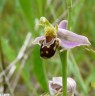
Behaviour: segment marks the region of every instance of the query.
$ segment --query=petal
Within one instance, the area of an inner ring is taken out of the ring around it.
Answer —
[[[66,93],[70,94],[74,93],[74,92],[76,88],[76,84],[75,80],[71,79],[73,78],[68,77],[67,80],[67,89],[68,87],[67,91],[69,92]]]
[[[52,86],[53,82],[54,81],[49,81],[49,89],[51,96],[54,96],[55,95],[57,91],[55,89],[54,90]]]
[[[87,37],[80,35],[77,34],[67,30],[60,28],[58,28],[58,30],[57,35],[60,40],[60,46],[64,48],[64,49],[68,49],[73,48],[77,46],[84,45],[90,45],[90,43]]]
[[[51,96],[54,96],[56,93],[59,94],[63,93],[62,92],[62,87],[61,85],[60,87],[60,82],[62,86],[62,78],[63,77],[53,77],[52,81],[49,81],[49,89]],[[68,95],[66,96],[72,96],[74,93],[76,88],[76,84],[75,80],[71,79],[73,78],[68,77],[67,80],[67,93]],[[57,95],[59,96],[61,95]],[[64,89],[63,88],[63,90],[64,90]]]
[[[59,28],[66,29],[68,22],[67,20],[64,20],[60,22],[58,26]]]
[[[45,38],[45,36],[41,36],[36,38],[35,39],[33,42],[33,44],[36,44],[41,45],[41,40],[42,42]]]
[[[49,81],[49,89],[51,96],[54,96],[58,91],[60,95],[59,89],[61,92],[62,88],[62,77],[53,77],[52,81]]]
[[[62,86],[62,77],[53,77],[53,79],[52,79],[54,83],[54,84],[58,84],[58,85]]]

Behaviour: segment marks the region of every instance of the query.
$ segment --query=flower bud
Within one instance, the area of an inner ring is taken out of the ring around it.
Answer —
[[[55,96],[60,96],[62,93],[62,77],[53,77],[52,81],[49,81],[49,85],[50,95],[52,96],[57,95]],[[76,88],[76,83],[72,78],[68,77],[67,80],[67,95],[69,96],[73,96],[74,92]],[[64,90],[64,89],[63,88],[63,90]]]

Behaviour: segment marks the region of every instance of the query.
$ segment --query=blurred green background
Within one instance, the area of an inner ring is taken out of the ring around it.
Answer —
[[[0,37],[1,39],[4,58],[5,66],[6,66],[5,70],[16,58],[25,40],[26,36],[30,31],[32,35],[32,39],[33,39],[38,36],[44,34],[43,29],[36,25],[41,16],[44,16],[53,24],[59,23],[62,19],[67,19],[68,17],[68,9],[67,5],[66,0],[0,0]],[[9,83],[11,87],[11,90],[14,86],[14,96],[39,96],[44,93],[44,94],[48,91],[47,87],[47,83],[46,80],[50,80],[52,77],[61,76],[61,65],[59,55],[57,51],[55,55],[55,56],[48,60],[41,59],[39,55],[39,47],[35,46],[33,49],[32,46],[29,50],[28,57],[25,61],[22,68],[21,69],[22,63],[22,59],[18,62],[15,65],[15,69],[12,73],[11,77],[9,78],[7,72],[6,74],[9,79]],[[77,84],[76,93],[77,91],[78,96],[95,96],[95,89],[89,85],[91,82],[95,82],[95,53],[88,51],[83,47],[78,47],[71,50],[70,55],[68,61],[68,76],[74,78]],[[71,17],[72,23],[71,30],[79,34],[84,35],[88,37],[92,48],[95,49],[95,0],[73,0],[72,3],[72,19]],[[0,80],[0,87],[2,87],[3,82],[4,81]],[[6,92],[10,92],[8,85],[6,88]],[[14,67],[10,67],[12,68],[8,70],[10,70]],[[2,70],[0,69],[0,70],[2,74]],[[0,60],[0,64],[2,63]]]

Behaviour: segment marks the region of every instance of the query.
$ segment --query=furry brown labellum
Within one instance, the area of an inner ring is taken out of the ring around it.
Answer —
[[[53,38],[49,36],[48,35],[44,41],[43,39],[43,41],[40,48],[40,53],[41,57],[45,58],[49,58],[53,56],[55,54],[57,46],[57,42],[56,38]]]

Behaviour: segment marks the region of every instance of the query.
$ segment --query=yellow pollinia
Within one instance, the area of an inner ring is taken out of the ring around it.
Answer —
[[[44,26],[45,27],[44,31],[45,29],[45,36],[49,36],[54,38],[57,37],[57,32],[56,34],[58,27],[57,26],[55,27],[51,24],[49,22],[45,17],[41,17],[40,20],[40,25]]]

